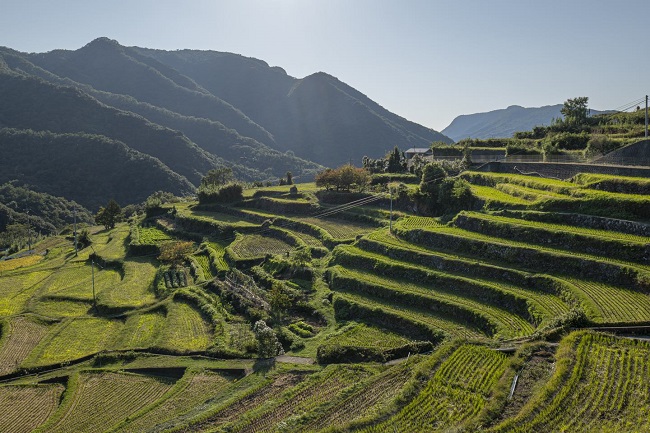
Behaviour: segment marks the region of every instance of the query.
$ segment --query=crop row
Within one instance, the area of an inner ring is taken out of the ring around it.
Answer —
[[[592,305],[596,307],[598,316],[593,319],[598,323],[617,324],[650,323],[650,297],[649,295],[603,283],[573,278],[565,280],[575,288],[585,294],[591,301]]]
[[[539,315],[551,316],[549,312],[536,302],[507,290],[503,286],[488,282],[425,269],[408,263],[392,260],[360,250],[354,247],[340,246],[335,252],[335,262],[350,268],[372,270],[372,272],[359,274],[355,277],[361,278],[360,287],[367,283],[375,285],[396,288],[394,294],[387,293],[383,296],[396,300],[402,297],[405,302],[408,297],[405,292],[418,293],[422,296],[436,299],[445,304],[461,306],[475,312],[471,316],[480,315],[486,312],[502,319],[511,316],[504,323],[517,324],[515,333],[531,329],[530,324],[524,325],[526,321],[537,324],[540,320]],[[506,307],[510,313],[505,316],[496,311]],[[461,313],[457,310],[454,314]]]
[[[58,406],[59,400],[64,390],[63,385],[32,385],[30,386],[0,386],[0,427],[0,431],[4,432],[19,433],[28,433],[33,431],[45,422]]]
[[[271,403],[271,402],[246,415],[231,426],[224,427],[229,431],[237,432],[244,431],[256,433],[269,431],[284,419],[289,429],[291,420],[285,420],[291,416],[292,418],[310,413],[320,406],[331,401],[338,393],[369,376],[372,372],[366,369],[355,366],[339,365],[332,365],[325,368],[322,372],[312,375],[304,381],[288,391]]]
[[[508,208],[509,209],[524,209],[530,206],[534,202],[531,200],[527,200],[521,197],[510,194],[494,187],[471,184],[470,188],[473,196],[477,198],[483,202],[485,208],[492,209]]]
[[[409,363],[404,363],[392,367],[387,370],[360,383],[353,393],[347,394],[338,399],[319,416],[314,419],[305,427],[304,431],[315,431],[327,428],[343,426],[360,418],[369,418],[376,415],[387,405],[396,398],[398,394],[412,375],[411,369],[413,365]]]
[[[405,218],[400,222],[401,226],[405,229],[419,228],[430,227],[434,227],[442,225],[436,218],[419,216],[410,216]]]
[[[305,222],[321,228],[328,232],[334,239],[341,240],[354,239],[357,235],[366,234],[376,229],[376,227],[371,225],[339,219],[321,218],[310,217],[308,218],[298,218],[299,221]]]
[[[339,288],[334,304],[335,311],[337,318],[348,320],[359,320],[388,328],[396,332],[402,333],[416,339],[423,339],[440,340],[444,335],[470,339],[484,340],[489,334],[481,328],[477,328],[467,321],[445,315],[429,309],[411,306],[405,307],[393,302],[355,291],[348,291],[342,293],[343,288]]]
[[[2,345],[0,345],[0,375],[16,370],[21,363],[38,344],[48,331],[48,326],[33,319],[23,316],[19,316],[7,320],[6,324],[2,329]]]
[[[650,386],[646,380],[650,371],[650,344],[644,342],[582,332],[574,334],[563,341],[558,357],[555,373],[540,392],[525,406],[517,416],[506,421],[492,430],[497,432],[568,431],[577,432],[606,431],[647,431],[650,427],[650,421],[646,415],[650,406]]]
[[[117,432],[132,433],[149,432],[153,427],[165,423],[190,411],[200,404],[221,393],[231,384],[231,379],[223,374],[206,371],[200,372],[187,372],[183,378],[179,380],[165,397],[156,401],[155,405],[139,416],[132,416],[118,428],[113,431]]]
[[[291,251],[292,246],[278,239],[256,234],[248,235],[239,237],[230,247],[237,256],[245,259],[263,257],[267,254],[273,254],[271,255],[282,254]]]
[[[489,391],[504,372],[506,363],[504,355],[486,348],[469,345],[462,345],[442,364],[420,393],[396,415],[384,422],[363,430],[364,433],[379,432],[430,432],[442,428],[449,429],[475,417],[486,404]],[[464,368],[459,368],[459,362],[465,363]]]
[[[122,421],[132,414],[155,401],[168,391],[172,384],[157,378],[123,373],[94,373],[86,374],[82,373],[79,378],[77,387],[73,397],[61,407],[62,413],[55,415],[56,421],[46,424],[48,433],[86,432],[90,433],[106,431],[109,427]]]
[[[164,242],[169,241],[172,239],[168,234],[156,227],[146,227],[138,226],[139,241],[141,244],[154,245],[158,245]]]

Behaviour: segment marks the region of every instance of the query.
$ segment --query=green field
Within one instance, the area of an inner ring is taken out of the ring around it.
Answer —
[[[64,235],[46,238],[35,246],[36,254],[0,262],[0,403],[2,432],[418,432],[582,432],[601,431],[632,432],[648,430],[650,346],[632,332],[643,333],[650,322],[650,240],[645,205],[650,203],[645,179],[582,174],[569,181],[495,173],[464,172],[474,200],[471,208],[438,217],[415,214],[407,205],[397,211],[392,230],[387,227],[387,205],[379,201],[323,218],[315,216],[336,207],[318,202],[315,185],[298,185],[300,196],[288,196],[288,186],[250,189],[240,204],[200,206],[189,201],[173,204],[177,212],[147,219],[143,214],[110,230],[90,227],[91,246],[76,253]],[[160,244],[191,240],[193,248],[176,262],[158,260]],[[272,359],[261,358],[259,348],[268,342],[285,353]],[[253,324],[262,319],[273,330],[255,337]],[[311,213],[284,212],[302,206]],[[169,275],[186,277],[169,285]],[[601,327],[613,333],[596,333],[591,327]]]

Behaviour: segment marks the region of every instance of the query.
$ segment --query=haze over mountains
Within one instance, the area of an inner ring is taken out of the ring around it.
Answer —
[[[336,166],[351,160],[358,164],[363,156],[380,157],[391,148],[425,147],[434,141],[451,141],[448,137],[389,112],[361,93],[330,75],[320,72],[301,79],[289,76],[280,67],[270,67],[265,62],[235,54],[195,50],[165,51],[123,46],[108,38],[100,38],[75,51],[57,50],[46,53],[23,53],[7,48],[0,48],[0,129],[0,184],[12,180],[31,185],[34,189],[74,200],[93,209],[118,195],[122,204],[138,202],[160,188],[178,194],[189,194],[209,169],[224,165],[231,166],[238,177],[246,181],[278,179],[291,170],[296,180],[308,180],[324,166]],[[130,186],[126,192],[120,190],[125,183]]]
[[[456,141],[468,138],[482,139],[495,138],[505,138],[512,137],[515,132],[531,130],[535,126],[549,126],[554,118],[562,118],[561,109],[564,104],[527,108],[515,105],[510,106],[505,109],[500,109],[487,112],[456,116],[451,124],[441,131],[445,135]],[[604,112],[591,109],[591,115],[599,114]]]

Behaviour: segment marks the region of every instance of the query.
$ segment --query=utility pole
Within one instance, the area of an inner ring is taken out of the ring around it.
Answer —
[[[27,220],[28,232],[28,250],[31,250],[31,223],[29,217],[29,211],[26,207],[25,209],[25,212]]]
[[[645,95],[645,135],[646,141],[648,138],[648,95]]]
[[[98,313],[97,309],[96,296],[95,290],[94,269],[94,259],[96,255],[96,253],[91,244],[90,246],[93,252],[90,257],[91,261],[91,266],[92,286],[93,302],[93,306],[95,313]]]
[[[389,183],[390,201],[390,208],[389,227],[389,233],[393,234],[392,229],[392,225],[393,205],[393,201],[392,188]]]
[[[76,221],[76,209],[73,209],[74,220],[73,227],[74,240],[75,256],[78,256],[77,236]]]

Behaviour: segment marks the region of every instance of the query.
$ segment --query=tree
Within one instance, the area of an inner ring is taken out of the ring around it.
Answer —
[[[194,244],[190,241],[172,241],[164,243],[160,247],[160,253],[158,260],[169,263],[173,266],[181,265],[185,258],[194,251]]]
[[[111,229],[115,227],[116,223],[122,221],[122,210],[118,203],[115,200],[111,199],[108,203],[106,207],[101,207],[95,217],[96,223],[101,224],[107,229]]]
[[[327,169],[317,174],[315,180],[317,186],[324,187],[328,190],[334,187],[338,191],[343,190],[349,192],[353,186],[360,192],[364,190],[370,181],[370,176],[367,170],[362,168],[357,168],[348,164],[335,169]]]
[[[560,112],[564,115],[564,122],[567,124],[573,124],[578,125],[586,123],[587,116],[588,112],[587,103],[588,105],[588,97],[579,97],[575,98],[566,100]]]
[[[406,171],[406,161],[403,151],[402,153],[396,145],[393,150],[386,155],[385,159],[386,161],[385,172],[390,173],[400,173]]]
[[[269,295],[269,303],[271,308],[271,312],[274,317],[278,320],[282,320],[284,314],[291,305],[291,299],[283,290],[282,283],[275,281],[272,284],[271,292],[270,290]]]
[[[282,346],[279,342],[275,333],[272,328],[268,327],[265,321],[259,320],[253,325],[253,331],[258,342],[258,353],[261,358],[269,358],[284,354]]]
[[[421,182],[419,188],[421,193],[433,197],[437,197],[439,184],[447,177],[447,173],[440,163],[432,162],[423,167]]]
[[[286,184],[289,185],[293,185],[293,176],[291,172],[289,171],[287,171],[286,176]]]
[[[200,187],[205,189],[218,188],[234,180],[233,170],[229,167],[220,167],[218,168],[209,170],[203,178],[202,178]]]

